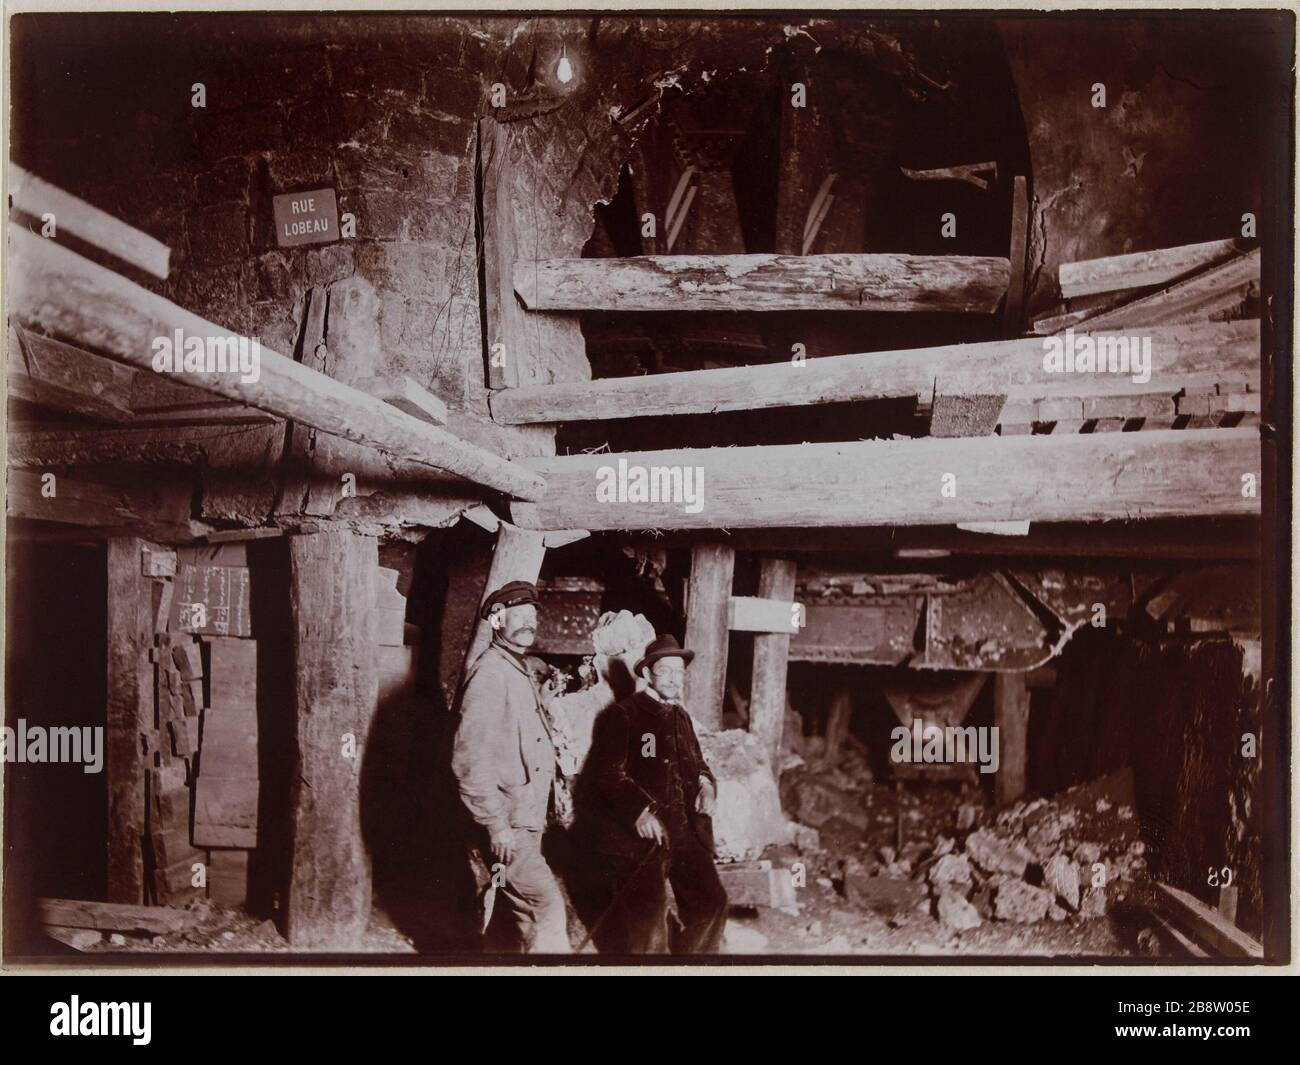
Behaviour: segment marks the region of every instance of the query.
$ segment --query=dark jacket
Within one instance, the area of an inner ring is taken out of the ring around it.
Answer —
[[[605,708],[594,723],[592,744],[576,791],[577,829],[598,852],[632,857],[644,853],[649,843],[636,835],[635,823],[648,806],[672,832],[684,823],[711,854],[714,846],[711,817],[694,812],[702,775],[712,783],[716,795],[716,779],[704,760],[690,716],[680,705],[668,708],[643,691]]]

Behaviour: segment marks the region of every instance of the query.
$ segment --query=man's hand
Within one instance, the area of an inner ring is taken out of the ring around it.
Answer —
[[[638,818],[634,828],[640,838],[653,840],[659,846],[665,845],[666,839],[666,831],[661,821],[647,807]]]
[[[708,777],[700,776],[700,787],[695,804],[696,812],[711,817],[714,812],[716,796],[716,791],[713,783]]]
[[[516,845],[513,830],[507,827],[490,833],[490,847],[493,859],[508,866],[513,859]]]

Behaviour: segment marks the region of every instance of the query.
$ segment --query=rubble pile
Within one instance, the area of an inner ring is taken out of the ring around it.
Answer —
[[[812,861],[815,877],[852,904],[880,915],[894,928],[922,915],[935,918],[943,928],[960,934],[994,921],[1018,925],[1085,920],[1105,915],[1145,875],[1146,857],[1133,807],[1132,773],[1126,770],[1047,798],[1019,801],[999,810],[991,808],[978,789],[917,782],[900,789],[874,780],[864,749],[852,736],[829,758],[820,737],[804,738],[788,727],[781,797],[788,815],[820,833],[821,851]]]
[[[1079,786],[1052,798],[1018,802],[996,812],[977,802],[963,802],[945,831],[926,839],[913,839],[900,850],[890,845],[879,846],[871,860],[853,856],[842,860],[839,887],[846,899],[893,917],[913,909],[931,914],[950,931],[965,932],[991,921],[1028,925],[1044,921],[1063,922],[1102,917],[1146,875],[1146,845],[1139,837],[1132,804],[1131,774],[1126,772]]]

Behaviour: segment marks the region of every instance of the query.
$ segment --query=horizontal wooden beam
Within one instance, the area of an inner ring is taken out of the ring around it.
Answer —
[[[1257,430],[1224,429],[1062,436],[1026,436],[831,443],[581,455],[521,460],[547,478],[548,492],[535,506],[515,504],[511,511],[521,527],[546,530],[580,527],[592,530],[955,524],[972,521],[1088,521],[1185,516],[1246,515],[1259,513],[1260,443]],[[1253,475],[1254,495],[1243,494],[1243,476]]]
[[[76,348],[22,329],[11,327],[8,333],[6,376],[10,395],[38,405],[114,423],[126,422],[132,418],[132,389],[136,371],[109,360],[87,355]]]
[[[1259,377],[1259,322],[1250,321],[1160,327],[1142,332],[1151,337],[1151,377],[1147,383],[1134,382],[1130,373],[1055,373],[1044,368],[1045,337],[811,358],[800,365],[788,363],[690,371],[552,385],[526,386],[494,393],[490,403],[494,420],[504,424],[552,423],[723,412],[895,398],[930,400],[934,394],[1019,395],[1030,401],[1049,396],[1115,395],[1151,393],[1173,395],[1191,378],[1214,383],[1222,375]]]
[[[1061,264],[1059,268],[1059,282],[1062,295],[1067,298],[1169,283],[1196,271],[1219,263],[1239,253],[1239,247],[1234,240],[1228,239]]]
[[[256,380],[247,380],[238,372],[176,372],[167,376],[298,423],[429,466],[435,467],[522,499],[537,499],[545,486],[540,476],[342,383],[263,347]],[[239,343],[240,337],[93,263],[12,223],[9,228],[10,309],[21,320],[51,335],[78,341],[143,369],[153,370],[153,343],[159,337],[171,338],[178,330],[186,337],[213,338]]]
[[[772,634],[793,634],[798,632],[796,604],[793,600],[780,600],[768,598],[732,595],[729,600],[728,611],[728,627],[730,631],[737,631]]]
[[[7,471],[6,516],[62,525],[97,528],[101,530],[132,529],[160,541],[189,540],[208,532],[209,526],[191,519],[192,478],[177,474],[165,475],[162,470],[147,478],[131,479],[115,478],[116,484],[103,479],[89,480],[86,474],[61,471],[45,471],[12,468]],[[100,471],[98,478],[106,478],[106,471]]]
[[[17,166],[10,164],[9,192],[15,208],[39,219],[52,214],[56,232],[65,232],[161,279],[166,279],[169,272],[170,249],[165,244]]]
[[[690,256],[650,256],[596,259],[562,258],[515,262],[513,276],[515,291],[530,311],[604,310],[609,311],[798,311],[802,310],[911,311],[993,313],[1006,295],[1010,272],[1009,260],[998,257],[935,256],[842,253],[804,256],[762,254]]]

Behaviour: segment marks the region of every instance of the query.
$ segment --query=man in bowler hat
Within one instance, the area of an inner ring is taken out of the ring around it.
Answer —
[[[492,625],[491,642],[469,668],[460,701],[460,715],[453,743],[452,767],[462,801],[477,826],[477,842],[491,872],[497,895],[509,908],[525,950],[534,953],[569,953],[564,897],[540,849],[557,762],[550,724],[524,656],[535,639],[538,621],[536,588],[529,582],[515,580],[486,598],[480,615]]]
[[[646,688],[607,708],[596,721],[591,747],[579,787],[579,823],[604,870],[605,906],[596,943],[603,951],[614,953],[719,953],[727,909],[727,897],[714,866],[712,818],[717,792],[716,779],[704,760],[690,716],[680,702],[687,667],[694,655],[669,634],[653,641],[633,671],[648,682]],[[667,887],[671,885],[681,929],[669,929]]]

